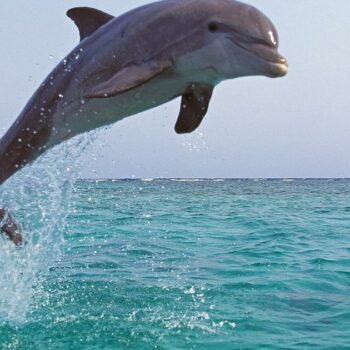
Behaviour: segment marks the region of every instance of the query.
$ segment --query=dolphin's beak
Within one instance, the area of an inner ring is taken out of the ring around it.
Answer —
[[[232,41],[242,49],[249,52],[254,55],[258,57],[267,63],[268,67],[268,71],[265,72],[267,76],[274,78],[281,77],[285,76],[288,72],[288,63],[286,59],[277,52],[277,47],[272,47],[264,44],[258,43],[247,43],[237,40],[229,39]]]
[[[280,55],[276,48],[261,44],[251,44],[253,43],[248,44],[244,44],[240,43],[239,46],[244,49],[250,52],[256,56],[264,60],[268,65],[269,69],[266,73],[266,75],[273,78],[276,77],[281,77],[285,76],[288,72],[288,62],[284,57]]]
[[[288,62],[284,57],[280,57],[276,62],[272,62],[269,64],[271,69],[271,73],[272,73],[271,77],[282,77],[288,74]]]

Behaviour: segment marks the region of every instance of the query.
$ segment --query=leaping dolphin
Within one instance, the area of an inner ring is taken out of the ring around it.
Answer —
[[[137,8],[117,18],[95,9],[84,7],[71,9],[66,13],[78,26],[81,40],[78,46],[57,66],[40,86],[12,126],[0,141],[0,184],[54,146],[79,134],[114,123],[124,118],[155,107],[182,96],[180,112],[175,128],[179,134],[192,132],[198,128],[207,112],[214,88],[223,80],[246,76],[280,77],[286,75],[288,68],[287,61],[277,51],[279,43],[277,31],[269,19],[254,7],[234,0],[164,0]],[[6,216],[5,211],[0,211],[0,229],[16,243],[21,243],[19,229],[11,216]]]

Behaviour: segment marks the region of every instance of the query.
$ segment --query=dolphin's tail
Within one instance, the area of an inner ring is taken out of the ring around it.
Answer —
[[[21,246],[23,243],[23,238],[21,234],[21,230],[19,225],[16,222],[11,214],[7,211],[3,209],[0,209],[0,233],[4,234],[6,236],[17,246]]]

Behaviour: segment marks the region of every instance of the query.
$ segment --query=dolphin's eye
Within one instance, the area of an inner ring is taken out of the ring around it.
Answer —
[[[217,23],[213,22],[212,22],[208,24],[208,30],[213,33],[214,33],[219,31],[219,25]]]

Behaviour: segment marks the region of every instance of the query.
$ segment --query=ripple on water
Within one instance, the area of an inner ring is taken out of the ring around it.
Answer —
[[[202,181],[198,182],[157,180],[149,181],[79,182],[76,186],[65,236],[64,252],[61,258],[53,263],[50,270],[41,281],[41,292],[37,295],[32,293],[32,301],[26,312],[25,322],[17,328],[6,320],[0,327],[0,340],[5,349],[25,348],[46,349],[49,343],[54,348],[63,348],[67,344],[76,349],[94,348],[119,349],[222,349],[243,348],[294,349],[307,348],[324,349],[328,348],[347,349],[350,324],[349,272],[350,268],[350,245],[347,234],[350,229],[350,216],[346,210],[350,197],[350,181],[302,180],[287,182],[274,180],[258,181]],[[27,298],[22,288],[18,288],[18,297]],[[14,252],[6,249],[5,253],[11,256]],[[5,278],[16,278],[10,274]]]

